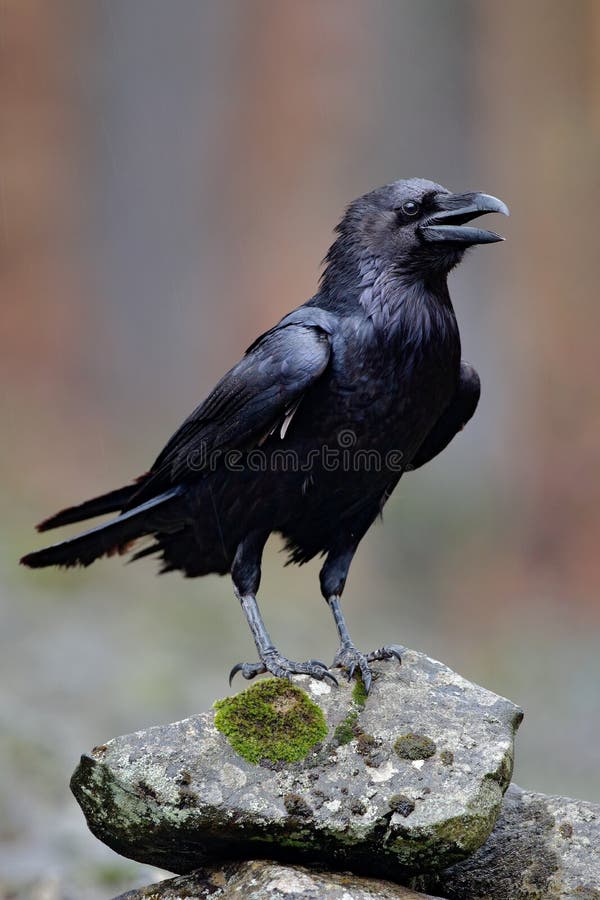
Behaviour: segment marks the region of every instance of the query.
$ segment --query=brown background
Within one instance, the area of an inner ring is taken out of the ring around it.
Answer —
[[[357,194],[397,177],[423,175],[458,190],[481,189],[502,197],[512,208],[504,245],[476,250],[451,279],[466,352],[482,376],[483,397],[475,421],[439,460],[405,480],[356,558],[344,603],[354,635],[365,648],[392,637],[442,659],[465,675],[522,704],[527,712],[518,741],[516,778],[527,787],[598,799],[600,576],[598,211],[600,207],[600,4],[591,0],[219,0],[37,0],[5,0],[0,7],[0,384],[2,388],[0,599],[3,609],[0,698],[4,775],[0,799],[0,834],[6,886],[38,881],[60,898],[67,883],[78,897],[103,898],[149,875],[95,845],[68,793],[67,780],[80,752],[116,733],[191,714],[225,693],[229,665],[253,653],[245,625],[225,579],[154,578],[152,562],[126,567],[114,560],[77,573],[27,572],[16,567],[18,555],[38,544],[31,525],[56,508],[120,484],[146,468],[168,435],[258,332],[312,294],[333,227],[345,204]],[[265,562],[263,608],[274,635],[289,655],[332,657],[335,633],[317,588],[317,565],[283,572],[274,540]]]

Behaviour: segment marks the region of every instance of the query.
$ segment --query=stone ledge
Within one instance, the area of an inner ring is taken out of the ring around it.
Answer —
[[[373,666],[376,677],[368,699],[344,682],[337,688],[303,677],[293,681],[324,713],[327,735],[296,762],[273,759],[274,745],[266,743],[262,762],[256,765],[239,755],[215,724],[215,711],[114,739],[84,756],[72,779],[72,788],[93,833],[120,854],[178,873],[187,873],[219,858],[268,859],[317,863],[402,881],[412,874],[444,868],[472,854],[490,836],[512,773],[513,739],[523,714],[513,703],[463,679],[443,664],[414,651],[405,651],[402,668],[391,662]],[[293,693],[270,701],[281,716],[293,718]],[[260,681],[242,695],[250,715],[256,715]],[[266,732],[281,725],[271,720]]]

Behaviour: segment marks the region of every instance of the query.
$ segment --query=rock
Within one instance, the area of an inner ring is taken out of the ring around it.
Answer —
[[[437,899],[388,882],[370,878],[364,878],[347,873],[341,874],[261,860],[219,864],[198,870],[188,875],[168,880],[120,895],[116,900],[205,900],[211,897],[220,900],[315,900],[411,900],[435,900]]]
[[[120,854],[178,873],[186,873],[218,858],[267,858],[299,862],[325,862],[333,867],[402,880],[413,873],[439,869],[465,858],[485,842],[495,823],[512,771],[514,734],[523,713],[509,701],[468,682],[442,664],[414,651],[405,651],[403,666],[388,662],[374,666],[376,677],[368,699],[361,686],[342,683],[338,689],[302,676],[291,683],[265,679],[235,697],[216,703],[217,711],[111,740],[83,756],[70,784],[94,834]]]
[[[447,900],[461,900],[467,896],[470,900],[600,900],[600,805],[525,791],[512,784],[506,794],[500,818],[488,841],[467,860],[451,867],[433,879],[427,879],[430,889],[439,890]]]

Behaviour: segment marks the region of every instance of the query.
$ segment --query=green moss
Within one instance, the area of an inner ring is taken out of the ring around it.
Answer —
[[[434,755],[437,749],[434,741],[430,738],[426,736],[412,733],[398,737],[394,744],[394,749],[398,756],[404,759],[413,760],[419,760],[426,759]]]
[[[334,742],[338,745],[345,745],[351,742],[356,737],[355,730],[358,718],[358,712],[354,711],[349,713],[341,723],[336,728],[334,732]]]
[[[358,727],[358,721],[360,713],[366,702],[367,694],[362,679],[359,674],[355,683],[352,693],[353,705],[355,708],[350,711],[334,730],[333,739],[333,743],[338,746],[342,746],[349,743],[354,739],[360,736],[362,730]]]
[[[357,678],[353,689],[352,696],[355,703],[360,706],[365,706],[367,699],[368,695],[363,681],[360,675]]]
[[[228,739],[234,750],[247,761],[256,764],[262,760],[292,762],[303,759],[316,744],[327,735],[327,727],[322,710],[301,690],[283,679],[270,679],[260,682],[235,696],[215,702],[215,725]]]

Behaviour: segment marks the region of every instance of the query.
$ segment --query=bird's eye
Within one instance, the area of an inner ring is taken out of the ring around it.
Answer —
[[[419,212],[420,206],[416,201],[411,200],[407,200],[401,205],[402,212],[409,216],[415,216]]]

